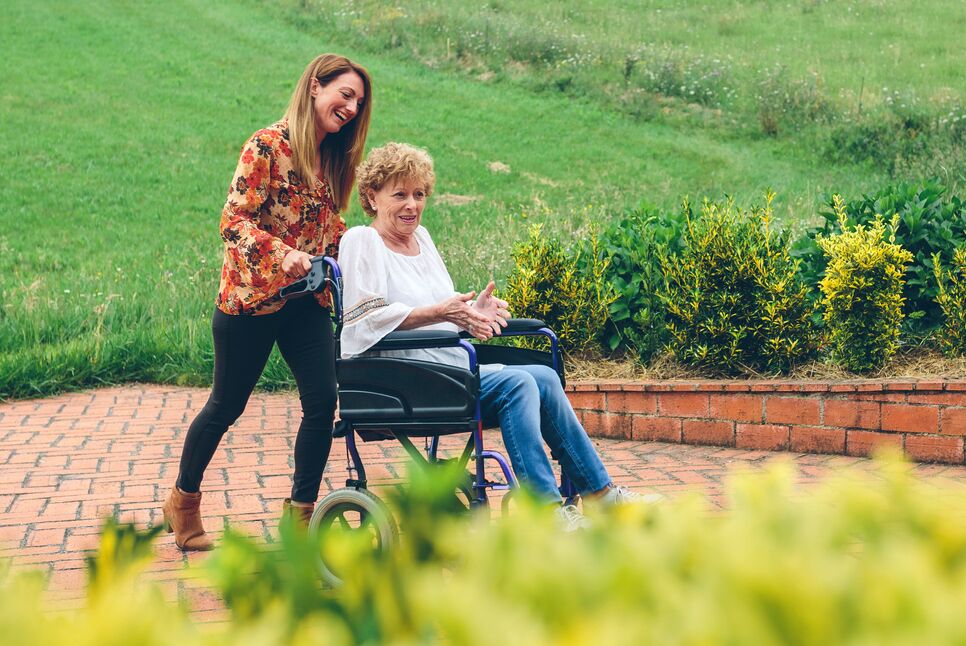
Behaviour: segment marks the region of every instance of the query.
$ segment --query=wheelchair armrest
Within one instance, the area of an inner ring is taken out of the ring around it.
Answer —
[[[535,319],[523,318],[512,318],[507,320],[507,327],[502,329],[500,336],[532,335],[547,327],[543,321]],[[473,338],[467,331],[460,331],[460,337],[465,338]]]
[[[451,347],[459,347],[461,339],[460,335],[455,332],[443,330],[417,330],[392,331],[369,349],[379,351]]]
[[[541,320],[525,318],[512,318],[507,320],[507,327],[502,330],[501,336],[509,336],[525,334],[533,334],[546,327],[546,324]]]

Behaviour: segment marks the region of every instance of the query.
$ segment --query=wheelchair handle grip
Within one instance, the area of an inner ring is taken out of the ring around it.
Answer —
[[[295,298],[306,295],[319,292],[328,287],[330,291],[332,306],[332,316],[337,326],[341,326],[342,318],[342,278],[338,265],[334,259],[329,256],[324,255],[311,257],[311,269],[304,277],[279,289],[279,298]]]

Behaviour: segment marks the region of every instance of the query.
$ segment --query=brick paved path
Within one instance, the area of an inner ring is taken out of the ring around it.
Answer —
[[[70,606],[78,604],[85,580],[83,557],[95,544],[102,517],[113,514],[143,526],[162,522],[159,508],[175,477],[185,429],[207,397],[207,390],[136,385],[0,405],[0,560],[12,557],[16,566],[48,569],[50,575],[52,604]],[[293,437],[299,421],[298,397],[292,394],[256,394],[238,424],[228,434],[205,476],[203,509],[208,530],[218,536],[227,521],[271,542],[283,498],[289,495]],[[686,491],[702,491],[717,505],[723,504],[722,478],[731,469],[756,468],[780,454],[793,457],[805,483],[844,465],[869,465],[864,459],[824,455],[782,454],[734,449],[631,441],[595,440],[615,481],[640,491],[658,491],[672,497]],[[149,576],[162,582],[168,596],[185,598],[201,619],[223,617],[219,600],[209,591],[178,576],[185,564],[207,558],[204,554],[183,555],[164,534],[156,549],[158,557]],[[365,461],[378,485],[397,483],[404,470],[405,457],[396,443],[362,444]],[[344,442],[335,442],[322,490],[342,487],[347,474]],[[966,467],[920,465],[915,468],[924,476],[966,477]],[[498,432],[489,434],[491,448],[502,449]],[[465,441],[449,437],[442,447],[453,448]]]

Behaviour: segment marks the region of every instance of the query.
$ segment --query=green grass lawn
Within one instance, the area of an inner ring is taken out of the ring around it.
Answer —
[[[729,193],[748,203],[769,186],[780,193],[779,211],[788,222],[811,218],[821,193],[833,189],[855,194],[883,180],[863,167],[825,164],[808,150],[779,140],[735,135],[720,127],[694,127],[694,119],[634,119],[590,98],[535,92],[520,84],[478,81],[392,51],[377,51],[352,34],[333,30],[330,40],[319,27],[264,3],[185,0],[160,4],[14,0],[6,5],[0,33],[0,153],[6,161],[0,173],[0,398],[29,396],[106,382],[138,380],[199,384],[209,381],[212,355],[209,325],[221,259],[218,218],[240,147],[252,131],[279,118],[304,64],[321,51],[338,51],[365,63],[374,77],[374,116],[369,145],[398,139],[427,147],[437,160],[439,197],[424,217],[461,288],[477,287],[489,276],[503,277],[509,269],[509,250],[531,222],[545,222],[551,231],[568,237],[643,200],[670,208],[684,193],[696,197]],[[262,381],[267,388],[290,384],[287,369],[275,358]],[[556,28],[554,14],[538,20],[535,3],[524,3],[519,10],[536,28]],[[631,7],[613,37],[630,38],[624,31],[644,10]],[[623,4],[598,2],[588,7],[620,17]],[[357,205],[347,216],[351,225],[364,222]],[[497,161],[510,166],[509,174],[488,170]],[[452,195],[471,198],[460,206]]]
[[[771,1],[699,2],[695,0],[646,0],[620,4],[607,0],[548,3],[530,0],[468,4],[445,0],[405,0],[389,6],[379,0],[280,0],[285,17],[322,37],[334,33],[361,49],[461,75],[476,82],[507,84],[602,105],[640,121],[669,125],[689,139],[696,130],[710,130],[714,139],[726,137],[753,144],[762,137],[780,137],[782,152],[811,160],[861,163],[893,178],[916,181],[924,177],[939,177],[955,191],[966,187],[966,87],[959,80],[966,44],[960,33],[966,22],[966,4],[943,0]]]
[[[794,77],[816,74],[832,94],[843,94],[857,99],[862,86],[866,102],[875,100],[882,88],[914,92],[926,100],[966,98],[961,69],[966,52],[966,3],[943,0],[737,0],[729,2],[702,0],[639,0],[619,3],[612,0],[576,0],[551,4],[540,0],[493,0],[469,5],[451,0],[405,0],[389,6],[379,0],[284,0],[308,21],[352,32],[374,48],[409,50],[428,64],[439,63],[439,53],[457,54],[458,48],[484,59],[488,51],[508,52],[517,59],[553,58],[565,68],[568,55],[601,56],[622,63],[625,56],[647,57],[670,51],[717,59],[733,73],[739,85],[752,81],[757,73],[782,64]],[[433,48],[438,40],[444,48]]]
[[[855,99],[864,85],[865,101],[875,101],[883,87],[904,91],[911,90],[926,99],[964,98],[961,63],[966,55],[966,41],[961,37],[966,25],[966,4],[944,0],[854,0],[845,3],[832,0],[761,0],[750,2],[708,2],[704,0],[651,0],[642,4],[641,34],[645,41],[663,41],[675,46],[688,46],[709,54],[732,58],[745,70],[765,69],[774,64],[785,64],[795,76],[816,73],[833,93],[842,93]]]

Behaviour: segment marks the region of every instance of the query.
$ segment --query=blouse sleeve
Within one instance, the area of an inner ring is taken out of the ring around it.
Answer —
[[[259,227],[259,211],[268,196],[273,151],[272,142],[256,133],[245,145],[242,151],[222,214],[220,226],[221,234],[229,252],[252,279],[259,277],[284,279],[281,273],[281,261],[293,249],[279,238]]]
[[[369,227],[359,226],[349,230],[342,238],[339,250],[339,263],[343,277],[344,325],[341,336],[341,352],[343,358],[361,354],[373,346],[387,334],[395,330],[409,315],[413,308],[405,304],[391,302],[389,294],[389,279],[384,247],[376,232]]]

